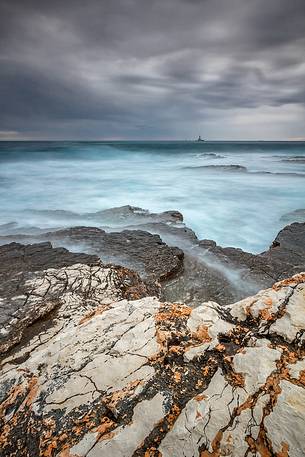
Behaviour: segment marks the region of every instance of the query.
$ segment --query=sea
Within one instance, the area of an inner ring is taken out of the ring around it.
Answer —
[[[43,210],[67,210],[82,214],[130,204],[154,212],[177,210],[183,214],[186,225],[193,229],[200,239],[212,239],[222,246],[231,246],[255,253],[266,250],[276,235],[291,219],[290,212],[305,208],[305,142],[243,142],[149,141],[61,141],[9,142],[1,141],[0,146],[0,231],[9,230],[5,224],[16,222],[22,231],[27,227],[38,227],[42,229],[58,227],[58,220],[50,212],[46,218]],[[61,222],[62,226],[71,226],[69,217]],[[83,225],[93,224],[84,219]]]

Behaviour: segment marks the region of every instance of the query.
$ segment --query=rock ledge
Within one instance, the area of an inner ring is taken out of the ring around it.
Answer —
[[[299,274],[253,296],[224,308],[211,301],[193,309],[185,305],[160,302],[157,298],[146,296],[148,292],[138,278],[132,283],[129,273],[110,266],[77,264],[33,273],[26,279],[24,286],[28,291],[27,300],[35,310],[55,305],[56,311],[45,325],[31,327],[31,332],[21,332],[14,347],[4,346],[0,380],[0,442],[1,456],[116,457],[140,456],[177,457],[257,456],[300,457],[305,455],[305,273]],[[18,299],[20,291],[16,290],[10,297],[12,303]],[[12,328],[19,322],[8,321]]]

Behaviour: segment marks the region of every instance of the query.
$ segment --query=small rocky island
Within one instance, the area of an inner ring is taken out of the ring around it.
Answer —
[[[305,223],[293,223],[282,230],[266,252],[256,255],[233,248],[222,248],[211,240],[198,240],[195,234],[183,224],[183,216],[176,211],[152,214],[131,206],[86,215],[88,226],[64,227],[61,221],[67,217],[66,212],[57,212],[58,227],[47,231],[37,227],[23,228],[13,223],[1,228],[0,265],[0,455],[4,457],[129,457],[133,456],[156,457],[236,457],[249,456],[302,457],[305,453],[305,272]],[[70,213],[70,220],[78,221],[79,215]]]

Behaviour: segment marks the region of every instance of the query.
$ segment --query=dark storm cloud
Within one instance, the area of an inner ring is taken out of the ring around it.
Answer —
[[[41,138],[124,138],[191,137],[201,132],[209,138],[268,138],[275,137],[288,138],[304,136],[305,107],[305,4],[304,0],[162,0],[104,0],[27,1],[0,0],[0,101],[0,137],[10,136]]]

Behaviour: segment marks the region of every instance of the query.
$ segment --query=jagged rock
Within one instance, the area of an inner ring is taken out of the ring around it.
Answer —
[[[261,255],[276,273],[276,279],[282,279],[285,277],[290,276],[304,269],[305,261],[305,223],[299,223],[295,222],[281,230],[275,239],[269,250]]]
[[[120,232],[114,232],[108,233],[101,229],[94,227],[75,227],[46,233],[33,237],[29,235],[21,236],[18,239],[24,242],[32,242],[38,239],[51,241],[54,246],[65,246],[73,251],[76,247],[86,252],[98,255],[104,262],[120,264],[136,271],[147,281],[151,284],[156,281],[162,281],[174,275],[182,270],[183,260],[183,251],[175,247],[170,247],[163,242],[159,235],[146,232],[142,230],[124,230]]]
[[[197,305],[208,299],[212,299],[224,304],[238,300],[250,294],[256,293],[259,289],[270,286],[277,281],[305,270],[305,223],[295,223],[286,227],[279,233],[268,251],[257,255],[245,252],[240,249],[228,247],[224,248],[217,245],[213,240],[204,240],[199,242],[197,247],[190,249],[189,245],[185,250],[184,267],[183,274],[167,282],[163,287],[163,296],[169,301],[180,301]]]
[[[110,267],[77,265],[33,274],[28,282],[29,298],[38,307],[57,300],[57,312],[45,328],[36,328],[15,347],[7,352],[1,363],[0,388],[0,436],[1,456],[102,457],[156,456],[161,457],[255,456],[302,457],[305,452],[304,432],[305,420],[305,273],[297,275],[249,298],[224,308],[213,302],[208,302],[194,309],[184,305],[164,303],[153,297],[130,300],[122,299],[122,286],[116,269]]]
[[[182,269],[183,253],[179,248],[167,246],[161,239],[159,235],[155,235],[141,230],[124,230],[120,232],[114,232],[108,233],[101,229],[86,227],[77,227],[42,235],[43,237],[53,241],[57,241],[59,244],[64,243],[68,246],[82,244],[90,251],[100,256],[103,261],[119,263],[135,270],[146,279],[155,280],[163,280],[172,276]]]
[[[115,295],[109,295],[112,299],[141,297],[153,293],[158,294],[157,286],[149,288],[144,285],[137,274],[122,267],[114,267],[103,270],[103,277],[94,272],[99,270],[101,263],[97,256],[82,254],[72,253],[63,248],[52,248],[51,244],[47,242],[34,245],[23,245],[14,243],[0,247],[0,354],[19,342],[25,333],[31,334],[31,326],[35,323],[37,328],[48,324],[60,304],[60,298],[63,292],[68,293],[78,293],[80,288],[84,288],[88,298],[93,300],[92,295],[99,294],[100,289],[108,288],[109,284],[118,291]],[[35,277],[36,291],[32,291],[33,278]],[[53,293],[50,299],[50,289]],[[40,280],[41,284],[37,286]]]
[[[76,263],[80,263],[92,265],[100,263],[97,255],[91,255],[80,253],[73,253],[64,248],[53,248],[50,242],[45,242],[29,245],[25,245],[14,242],[6,245],[0,246],[0,279],[2,284],[6,277],[16,272],[25,272],[41,270],[48,268],[59,268],[57,267],[72,265]]]
[[[71,250],[76,250],[97,255],[105,262],[120,264],[136,271],[145,281],[149,287],[154,287],[155,281],[160,281],[162,285],[162,299],[170,301],[180,302],[196,306],[207,300],[215,300],[221,304],[232,303],[254,293],[263,288],[271,286],[274,282],[305,270],[304,248],[305,244],[305,223],[293,224],[284,228],[279,234],[268,251],[257,255],[234,248],[218,246],[213,240],[198,240],[194,232],[183,224],[183,216],[178,212],[172,211],[156,214],[152,214],[145,210],[128,206],[94,213],[87,213],[87,218],[101,217],[100,221],[112,220],[118,229],[108,228],[109,232],[96,227],[76,227],[31,235],[22,235],[0,236],[0,242],[17,241],[31,243],[43,240],[49,240],[56,246],[64,246]],[[67,215],[60,211],[51,212],[51,215],[56,213],[57,217],[67,219]]]
[[[223,248],[212,243],[208,247],[204,239],[204,247],[224,263],[230,264],[234,267],[248,269],[244,271],[243,278],[247,280],[252,280],[263,286],[270,285],[274,282],[297,273],[305,269],[305,223],[294,223],[287,226],[279,232],[268,251],[262,253],[257,255],[245,252],[240,249],[232,248]]]

